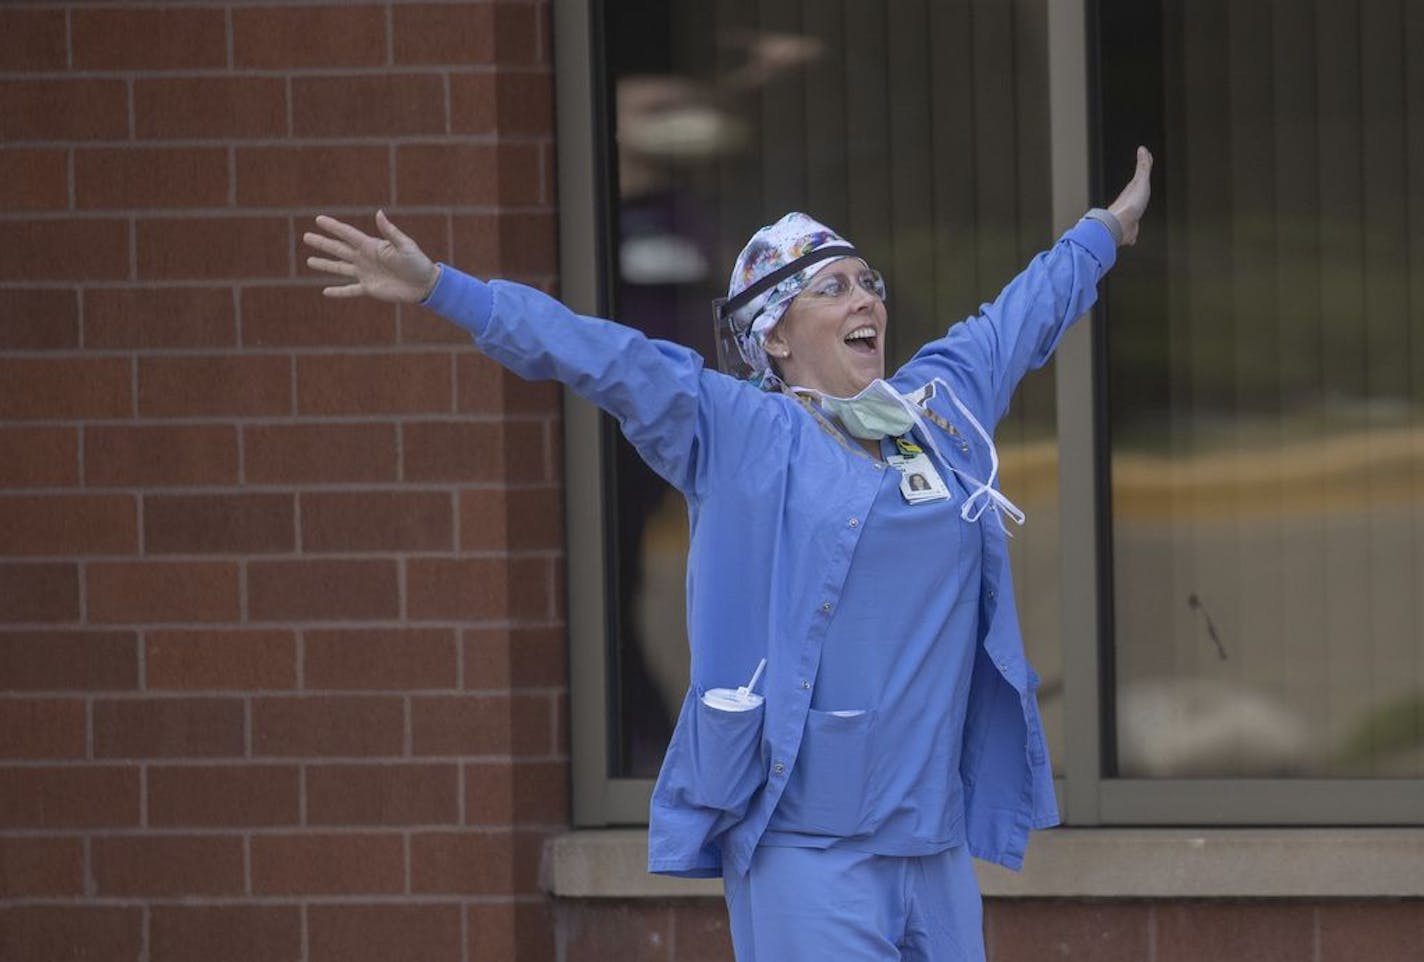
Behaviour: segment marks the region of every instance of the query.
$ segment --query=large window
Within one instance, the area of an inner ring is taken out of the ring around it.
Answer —
[[[1407,2],[961,0],[883,3],[872,0],[630,2],[560,5],[562,272],[568,296],[650,333],[710,351],[710,304],[749,233],[791,209],[805,210],[851,238],[888,276],[893,362],[974,310],[1080,211],[1126,179],[1133,144],[1147,141],[1159,156],[1155,201],[1143,238],[1105,285],[1103,306],[1064,343],[1064,361],[1027,379],[998,435],[1004,489],[1031,517],[1011,546],[1028,654],[1044,678],[1041,700],[1067,818],[1077,823],[1418,821],[1424,804],[1424,643],[1418,616],[1424,542],[1424,189],[1424,97],[1424,15]],[[688,676],[683,604],[687,523],[680,498],[640,464],[609,420],[569,404],[570,473],[601,498],[570,500],[576,819],[585,825],[639,822]]]

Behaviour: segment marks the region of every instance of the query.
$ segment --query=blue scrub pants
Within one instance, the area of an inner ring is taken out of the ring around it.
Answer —
[[[825,849],[758,846],[747,874],[723,880],[736,962],[984,962],[981,899],[967,846],[962,845],[934,855],[907,857],[876,855],[839,848]]]

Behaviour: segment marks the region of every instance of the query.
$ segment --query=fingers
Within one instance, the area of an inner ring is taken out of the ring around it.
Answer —
[[[356,252],[348,245],[333,238],[307,231],[303,236],[304,243],[324,253],[343,260],[350,261],[354,259]]]
[[[383,210],[378,210],[375,218],[378,229],[384,237],[397,247],[406,249],[418,247],[414,241],[395,226],[385,214]]]
[[[315,257],[307,257],[306,264],[313,269],[342,276],[351,277],[357,276],[357,271],[354,265],[346,261]]]
[[[326,215],[318,215],[316,219],[317,226],[328,233],[334,235],[354,247],[359,247],[375,239],[356,228]]]
[[[353,284],[327,287],[322,289],[322,294],[327,297],[334,298],[349,298],[361,296],[365,293],[363,285],[359,283]]]

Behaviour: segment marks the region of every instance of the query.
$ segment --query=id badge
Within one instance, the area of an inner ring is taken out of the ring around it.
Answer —
[[[889,457],[887,462],[901,472],[900,491],[906,502],[912,504],[949,500],[952,495],[928,456],[922,450],[912,454],[900,454]]]

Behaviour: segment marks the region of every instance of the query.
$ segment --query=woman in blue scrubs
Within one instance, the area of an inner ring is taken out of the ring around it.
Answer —
[[[708,370],[697,353],[609,321],[577,315],[539,291],[503,281],[486,283],[430,260],[380,212],[377,238],[325,216],[304,240],[320,253],[307,263],[343,279],[324,294],[423,304],[469,331],[480,349],[525,378],[555,378],[613,414],[642,457],[689,501],[688,625],[693,675],[651,800],[649,870],[688,877],[723,876],[738,962],[816,960],[983,960],[981,905],[970,856],[1020,869],[1029,831],[1058,823],[1036,695],[1037,677],[1024,657],[1009,572],[1005,519],[1022,524],[1024,516],[997,487],[998,457],[991,437],[1024,373],[1046,362],[1069,325],[1089,308],[1120,244],[1132,244],[1150,195],[1151,155],[1139,148],[1135,176],[1108,210],[1093,209],[973,317],[954,325],[885,379],[885,283],[849,242],[804,214],[792,213],[756,233],[735,264],[726,300],[717,305],[724,373]]]

